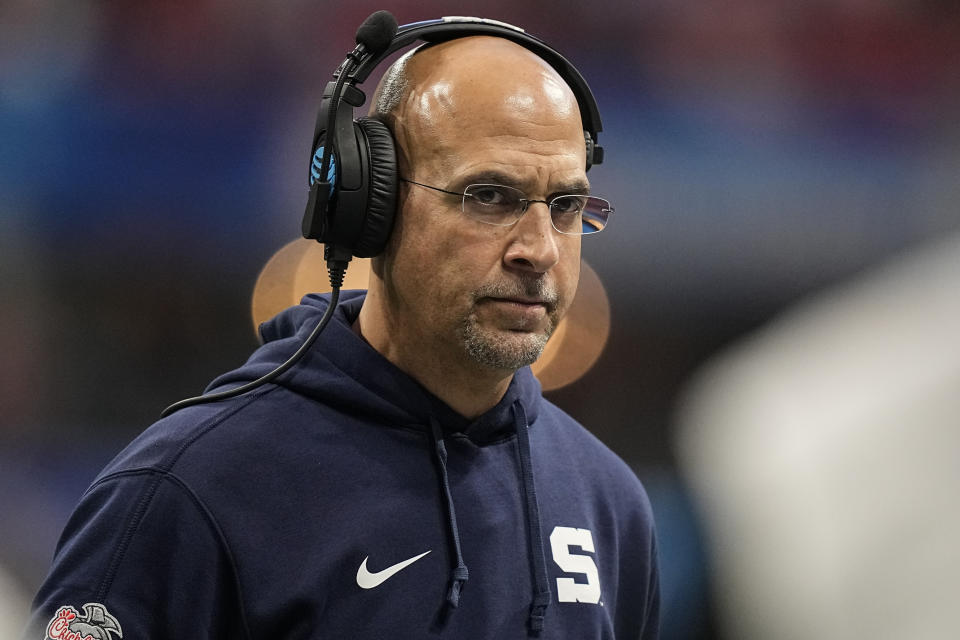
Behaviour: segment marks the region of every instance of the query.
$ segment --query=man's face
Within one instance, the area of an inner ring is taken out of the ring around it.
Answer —
[[[494,226],[469,218],[461,210],[461,198],[402,182],[398,219],[384,259],[384,284],[394,312],[392,319],[395,338],[431,352],[430,357],[511,371],[534,362],[573,298],[579,277],[580,236],[562,235],[553,228],[547,204],[533,203],[513,226]],[[529,199],[546,200],[563,193],[582,192],[587,188],[583,131],[577,104],[568,87],[550,69],[523,49],[504,70],[444,64],[442,59],[430,70],[427,78],[413,89],[396,126],[401,155],[402,177],[453,192],[462,192],[468,185],[496,183],[519,188]]]

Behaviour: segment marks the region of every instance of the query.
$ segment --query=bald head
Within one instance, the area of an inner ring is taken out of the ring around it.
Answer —
[[[512,122],[550,126],[560,121],[574,125],[582,136],[582,126],[575,96],[561,76],[547,63],[530,50],[503,38],[487,36],[473,36],[419,48],[407,53],[395,62],[383,76],[372,102],[371,113],[390,127],[398,144],[398,153],[401,172],[423,158],[425,152],[446,154],[454,141],[451,136],[477,138],[494,130],[507,134],[502,128]]]

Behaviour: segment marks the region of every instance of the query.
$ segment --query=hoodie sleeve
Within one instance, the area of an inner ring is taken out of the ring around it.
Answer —
[[[183,640],[217,637],[247,638],[235,573],[228,550],[211,514],[182,481],[170,473],[146,469],[113,474],[92,485],[71,517],[56,550],[53,565],[34,602],[32,615],[24,638],[168,638]]]

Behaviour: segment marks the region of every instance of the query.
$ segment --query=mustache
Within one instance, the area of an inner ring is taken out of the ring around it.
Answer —
[[[559,301],[559,294],[554,285],[543,278],[537,277],[535,278],[523,278],[513,281],[493,283],[481,286],[473,292],[475,302],[485,298],[504,298],[535,299],[543,302],[550,310],[554,309]]]

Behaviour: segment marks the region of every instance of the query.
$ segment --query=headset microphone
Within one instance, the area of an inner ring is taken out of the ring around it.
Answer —
[[[381,10],[374,13],[365,20],[356,31],[356,43],[365,47],[367,53],[376,55],[387,49],[397,32],[398,28],[397,22],[393,15],[386,11]]]

